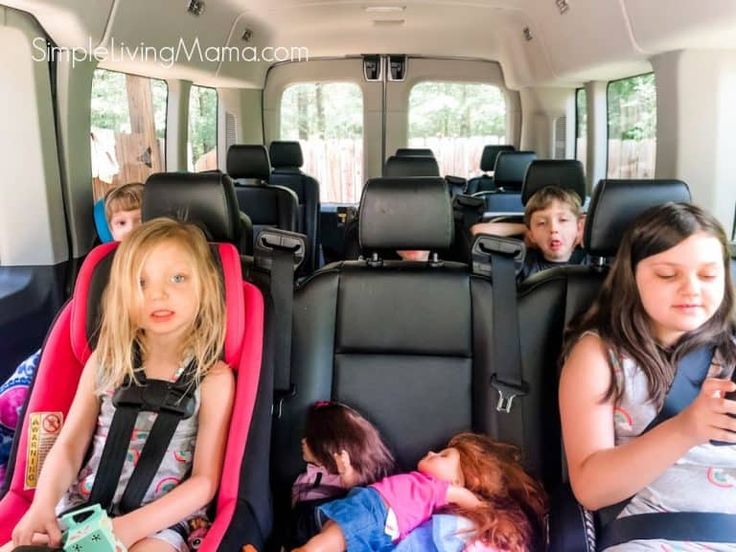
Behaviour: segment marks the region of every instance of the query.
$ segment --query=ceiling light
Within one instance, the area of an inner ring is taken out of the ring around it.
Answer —
[[[367,6],[363,8],[365,12],[372,13],[386,14],[391,13],[400,13],[404,11],[406,7],[404,6]]]

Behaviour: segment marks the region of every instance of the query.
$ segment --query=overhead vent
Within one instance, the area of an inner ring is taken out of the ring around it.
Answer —
[[[569,4],[568,4],[567,0],[555,0],[557,6],[561,15],[564,15],[570,8]]]
[[[525,26],[523,29],[523,35],[525,40],[530,42],[533,38],[533,36],[531,30],[529,26]]]

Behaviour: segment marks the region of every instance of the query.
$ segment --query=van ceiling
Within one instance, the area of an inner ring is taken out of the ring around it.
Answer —
[[[402,53],[426,56],[465,57],[500,61],[509,87],[576,84],[588,80],[616,78],[647,70],[649,57],[665,51],[689,48],[736,49],[736,3],[731,0],[712,0],[696,4],[681,0],[405,0],[400,2],[368,0],[206,0],[203,15],[196,17],[187,13],[188,0],[0,0],[7,5],[33,14],[59,46],[74,47],[125,45],[132,49],[141,44],[153,48],[176,47],[181,38],[188,49],[198,37],[201,50],[226,47],[246,48],[276,46],[308,48],[310,58],[368,53]],[[182,78],[204,85],[262,87],[267,63],[227,61],[211,49],[209,59],[181,56],[168,68],[149,59],[105,59],[100,66],[166,78]],[[242,38],[245,29],[252,31],[252,38],[246,43]],[[532,39],[524,37],[526,27]]]

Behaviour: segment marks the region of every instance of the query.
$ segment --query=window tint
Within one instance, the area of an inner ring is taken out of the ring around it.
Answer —
[[[576,90],[575,102],[576,100],[576,131],[575,154],[575,158],[580,161],[585,169],[586,165],[587,149],[587,92],[583,87]]]
[[[480,160],[483,148],[486,144],[506,144],[506,101],[499,87],[484,84],[449,82],[423,82],[415,85],[411,91],[409,101],[409,147],[424,147],[432,149],[437,159],[441,174],[468,177],[480,175]]]
[[[144,182],[151,173],[165,171],[166,112],[168,89],[165,81],[105,70],[96,69],[93,76],[91,102],[91,158],[94,196],[95,200],[101,198],[109,188],[130,182]]]
[[[656,143],[656,91],[654,74],[651,73],[610,82],[607,91],[608,119],[608,167],[607,174],[609,178],[653,178],[655,171]]]
[[[281,101],[280,122],[280,139],[285,140],[298,140],[301,144],[304,161],[303,171],[317,179],[320,184],[320,198],[322,203],[358,203],[363,183],[363,100],[361,88],[356,83],[295,83],[284,90]]]
[[[217,121],[218,101],[216,89],[197,86],[192,86],[190,90],[189,109],[188,145],[187,146],[188,170],[198,172],[217,169]]]

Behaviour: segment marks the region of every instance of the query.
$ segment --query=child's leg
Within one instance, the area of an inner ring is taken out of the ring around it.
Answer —
[[[339,525],[329,520],[325,525],[320,533],[308,541],[304,546],[294,550],[294,552],[342,552],[346,550],[347,546],[345,538]]]

